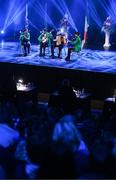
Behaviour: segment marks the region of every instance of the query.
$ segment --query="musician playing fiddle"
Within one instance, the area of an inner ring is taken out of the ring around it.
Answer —
[[[24,56],[26,56],[30,54],[30,34],[28,30],[28,28],[26,28],[21,32],[20,36],[21,46],[23,46],[24,50]]]
[[[51,36],[49,32],[48,33],[47,29],[44,29],[39,36],[38,39],[40,46],[40,51],[39,56],[45,56],[45,51],[46,47],[50,46],[51,41],[50,43]]]
[[[68,50],[68,54],[66,58],[64,59],[67,61],[71,60],[70,59],[70,55],[72,51],[79,52],[81,51],[81,42],[80,33],[79,32],[75,32],[75,36],[73,40],[71,41],[70,42],[70,46],[74,46],[73,47],[69,47]]]

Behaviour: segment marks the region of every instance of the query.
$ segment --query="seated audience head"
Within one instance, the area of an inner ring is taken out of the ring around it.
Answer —
[[[70,87],[71,84],[69,79],[63,79],[61,83],[62,86]]]
[[[78,149],[76,148],[79,147],[81,138],[80,135],[80,134],[77,129],[75,125],[74,124],[74,117],[70,115],[68,115],[64,116],[61,120],[60,118],[60,122],[56,124],[56,125],[53,132],[53,139],[54,141],[62,144],[66,144],[69,148],[71,148],[72,151],[76,149],[74,148]]]
[[[54,124],[58,122],[60,118],[64,115],[64,113],[61,108],[57,107],[48,107],[47,111],[49,120],[54,123]]]
[[[60,93],[68,93],[72,91],[73,89],[71,85],[71,83],[69,79],[63,79],[61,82],[61,84],[59,88]]]

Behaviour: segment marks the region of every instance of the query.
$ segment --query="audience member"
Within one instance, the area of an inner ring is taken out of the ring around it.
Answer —
[[[50,106],[54,106],[58,107],[62,109],[62,112],[63,110],[65,114],[70,113],[71,113],[76,110],[77,105],[76,107],[77,100],[76,102],[76,96],[75,92],[74,92],[69,79],[64,79],[61,83],[61,84],[57,90],[57,96],[54,94],[51,95],[48,103],[49,108]]]
[[[74,117],[72,116],[67,115],[60,119],[60,120],[56,125],[53,132],[53,141],[59,144],[59,148],[61,148],[60,146],[64,145],[72,152],[74,164],[75,164],[76,174],[78,176],[82,174],[86,171],[88,170],[89,164],[89,151],[84,141],[83,141],[79,131],[78,130],[74,124]]]

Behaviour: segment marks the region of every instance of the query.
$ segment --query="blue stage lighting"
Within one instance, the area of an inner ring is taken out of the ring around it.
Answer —
[[[64,28],[61,28],[60,31],[62,33],[64,33]]]
[[[4,30],[1,30],[1,34],[4,34],[5,33]]]

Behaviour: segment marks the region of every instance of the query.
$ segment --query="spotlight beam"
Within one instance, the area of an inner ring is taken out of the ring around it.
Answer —
[[[13,22],[15,22],[16,19],[24,12],[25,8],[23,8],[23,9],[19,11],[16,15],[17,16],[13,16],[13,17],[9,23],[8,23],[6,27],[7,29],[9,25],[10,26]]]
[[[19,16],[23,13],[24,9],[23,7],[25,7],[25,1],[22,1],[24,2],[19,5],[19,1],[18,4],[16,0],[15,0],[10,3],[10,7],[8,12],[7,17],[4,24],[3,29],[6,30]],[[14,4],[14,2],[16,6],[15,7],[19,7],[14,9]],[[14,11],[14,14],[13,12]]]
[[[41,4],[38,2],[36,4],[32,5],[32,6],[38,15],[45,21],[47,21],[48,24],[51,25],[56,29],[56,28],[52,20]],[[46,17],[46,19],[43,18]],[[38,10],[39,8],[39,12]],[[42,21],[42,23],[43,23],[43,22]]]
[[[51,0],[54,5],[62,15],[63,16],[65,12],[62,6],[60,6],[60,3],[55,2],[57,1]],[[59,2],[60,2],[60,1],[59,0]]]
[[[58,1],[59,2],[52,0],[51,0],[54,5],[62,15],[63,17],[65,13],[67,13],[69,17],[69,22],[70,24],[73,28],[74,29],[77,31],[77,28],[74,21],[68,8],[64,0]]]
[[[20,13],[21,15],[23,11],[24,13],[25,7],[24,5],[26,4],[20,4],[22,5],[18,8],[16,10],[9,22],[8,21],[7,28],[11,23],[12,25],[12,21],[13,23],[15,19],[17,19],[18,16],[19,18]],[[22,9],[22,7],[23,7],[23,8]]]
[[[94,22],[101,28],[102,27],[102,23],[98,13],[93,2],[93,0],[89,0],[89,2],[88,6],[90,14]]]
[[[11,14],[12,10],[13,11],[15,1],[17,0],[14,1],[14,2],[12,1],[11,1],[9,10],[3,27],[4,30],[6,26],[9,21]]]
[[[38,31],[39,31],[38,27],[36,26],[29,20],[29,24],[33,27]]]

